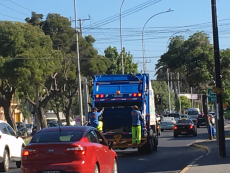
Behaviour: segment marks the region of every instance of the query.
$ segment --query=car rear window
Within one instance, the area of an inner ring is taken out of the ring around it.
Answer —
[[[180,118],[178,117],[180,117],[179,114],[169,114],[168,117]]]
[[[34,137],[32,138],[31,143],[36,143],[53,142],[71,142],[78,141],[82,138],[83,134],[83,131],[44,131],[46,132],[42,132],[36,133]]]
[[[198,111],[188,111],[188,115],[198,115],[199,114]]]

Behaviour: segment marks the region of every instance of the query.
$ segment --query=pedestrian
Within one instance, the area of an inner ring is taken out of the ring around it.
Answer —
[[[137,105],[134,105],[132,108],[131,114],[132,116],[132,144],[135,145],[137,144],[138,146],[141,142],[141,123],[143,120],[143,118],[140,111],[139,110],[139,109]]]
[[[90,122],[91,126],[97,128],[98,130],[102,130],[102,126],[100,122],[99,124],[99,118],[101,115],[104,109],[103,107],[102,109],[99,113],[98,110],[95,106],[94,108],[93,106],[92,111],[89,115]]]

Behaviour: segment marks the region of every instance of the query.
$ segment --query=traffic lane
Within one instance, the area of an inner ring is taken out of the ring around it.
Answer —
[[[20,173],[20,168],[18,168],[16,167],[16,163],[14,162],[10,162],[9,169],[10,170],[6,173]]]
[[[208,137],[206,128],[199,128],[197,137],[187,136],[180,136],[177,138],[173,138],[173,131],[165,131],[161,133],[159,140],[158,151],[154,152],[151,154],[142,155],[138,153],[137,149],[117,150],[116,151],[119,157],[118,160],[119,161],[118,168],[119,173],[148,173],[155,172],[153,173],[162,172],[178,172],[192,162],[193,160],[206,153],[204,150],[192,148],[193,147],[187,147],[198,140],[208,139],[205,137]]]

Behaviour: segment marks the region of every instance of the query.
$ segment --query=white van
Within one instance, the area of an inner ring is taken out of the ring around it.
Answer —
[[[201,114],[200,110],[198,109],[200,108],[188,108],[187,111],[188,118],[192,120],[194,123],[195,124],[197,124],[197,119],[199,114]]]

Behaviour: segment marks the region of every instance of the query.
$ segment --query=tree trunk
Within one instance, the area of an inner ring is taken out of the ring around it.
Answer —
[[[65,106],[66,118],[67,126],[71,125],[70,124],[71,108],[72,104],[72,97],[67,98],[69,99],[68,105]]]
[[[11,105],[11,101],[8,99],[6,99],[4,105],[3,104],[5,118],[12,128],[16,131],[17,131],[15,123],[15,121],[12,116]]]

